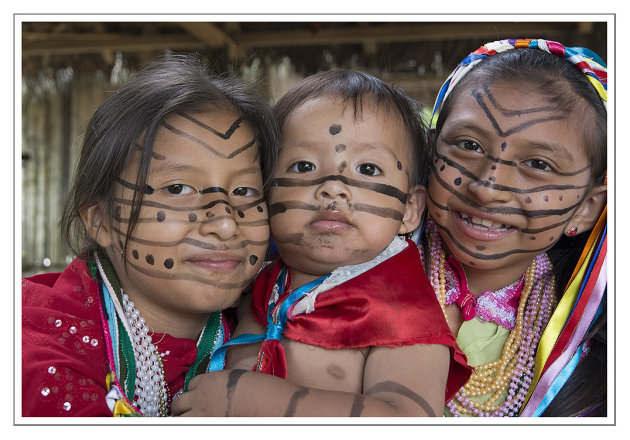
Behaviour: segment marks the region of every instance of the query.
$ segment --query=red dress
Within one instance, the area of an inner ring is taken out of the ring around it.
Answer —
[[[77,258],[61,273],[49,273],[23,279],[22,286],[23,299],[22,316],[22,417],[71,416],[113,416],[104,396],[107,392],[106,377],[110,371],[107,358],[103,327],[99,309],[99,290],[96,281],[91,278],[89,269],[84,261]],[[163,356],[164,373],[170,396],[183,387],[185,375],[197,354],[197,340],[174,338],[167,334],[154,334],[153,343],[161,353],[168,353]]]
[[[289,339],[330,349],[359,348],[374,346],[397,346],[419,344],[441,344],[449,347],[451,356],[449,373],[446,388],[446,402],[466,383],[471,373],[464,354],[457,345],[421,263],[418,250],[413,242],[408,241],[408,247],[369,270],[339,285],[317,295],[314,311],[306,314],[290,315],[283,334]],[[266,328],[268,303],[276,280],[284,265],[281,261],[267,267],[256,279],[253,292],[252,311],[257,322]],[[283,356],[272,355],[271,363],[287,363]],[[280,294],[279,301],[289,293]]]

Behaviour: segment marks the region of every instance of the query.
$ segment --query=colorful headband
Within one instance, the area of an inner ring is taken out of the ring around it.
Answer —
[[[607,74],[606,65],[597,54],[589,49],[580,47],[565,47],[557,42],[540,39],[507,39],[488,43],[467,56],[454,70],[441,87],[435,103],[431,120],[431,126],[433,126],[433,119],[445,99],[460,79],[468,73],[473,66],[483,59],[499,53],[518,48],[536,48],[566,59],[576,66],[587,78],[596,90],[606,107],[607,99]]]

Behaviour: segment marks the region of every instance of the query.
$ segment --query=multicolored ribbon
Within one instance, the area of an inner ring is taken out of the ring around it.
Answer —
[[[607,102],[607,74],[606,65],[597,54],[589,49],[580,47],[566,47],[557,42],[540,39],[506,39],[488,43],[470,54],[461,62],[445,81],[438,94],[434,107],[430,125],[434,128],[434,117],[441,107],[444,100],[453,89],[456,84],[469,72],[471,68],[483,59],[501,52],[521,48],[533,48],[557,55],[567,60],[576,66],[587,78],[597,91],[605,106]]]

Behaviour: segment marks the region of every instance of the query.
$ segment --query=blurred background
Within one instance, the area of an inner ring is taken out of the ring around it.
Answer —
[[[58,225],[86,125],[92,113],[104,99],[122,85],[133,72],[154,57],[183,52],[195,52],[217,73],[228,73],[248,79],[260,79],[261,91],[272,103],[299,80],[318,71],[338,68],[362,70],[400,87],[430,109],[440,86],[457,63],[473,50],[489,41],[505,38],[542,38],[561,42],[568,46],[583,46],[591,48],[607,61],[607,22],[549,22],[419,22],[162,22],[23,22],[21,26],[22,82],[21,98],[22,106],[22,268],[24,276],[63,268],[73,257],[61,242]]]

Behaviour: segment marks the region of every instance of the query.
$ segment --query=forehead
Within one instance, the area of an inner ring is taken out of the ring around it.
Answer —
[[[512,142],[520,140],[532,143],[546,143],[562,146],[575,155],[586,155],[584,141],[584,121],[574,109],[568,109],[560,105],[552,98],[543,93],[533,84],[521,83],[516,88],[513,83],[495,82],[468,85],[459,91],[452,103],[452,107],[442,129],[459,128],[477,130],[481,134],[492,134]]]
[[[306,101],[297,107],[286,120],[282,128],[281,145],[281,150],[296,146],[304,146],[321,147],[342,142],[349,148],[354,147],[359,148],[386,148],[394,150],[395,154],[400,157],[409,153],[411,141],[409,133],[405,128],[399,115],[384,105],[377,106],[371,98],[367,97],[362,99],[362,104],[356,111],[352,101],[347,102],[327,96],[323,96]]]
[[[232,110],[213,110],[199,113],[185,113],[168,116],[158,130],[153,145],[153,151],[151,167],[152,171],[157,170],[164,164],[183,163],[196,166],[203,169],[229,167],[229,168],[250,167],[254,164],[258,165],[258,147],[251,129],[241,118],[239,114]]]

